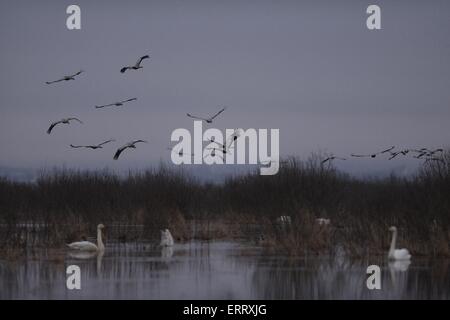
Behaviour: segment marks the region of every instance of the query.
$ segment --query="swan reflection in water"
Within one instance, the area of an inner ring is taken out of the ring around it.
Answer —
[[[411,262],[410,260],[397,260],[393,261],[389,261],[388,265],[390,273],[391,279],[392,284],[394,288],[401,288],[407,285],[407,280],[408,272],[407,272]]]
[[[372,257],[368,260],[351,259],[342,252],[331,256],[303,256],[291,257],[283,255],[267,253],[261,247],[234,242],[185,242],[163,248],[157,246],[154,241],[136,244],[108,244],[105,255],[86,252],[65,252],[66,259],[56,258],[45,250],[37,251],[39,258],[26,259],[16,264],[4,263],[0,258],[0,299],[38,298],[53,299],[187,299],[374,299],[450,299],[450,294],[450,262],[441,259],[425,260],[418,257],[414,262],[404,261],[387,261],[387,256]],[[64,267],[72,264],[80,266],[82,273],[82,291],[67,291],[65,284],[67,279]],[[381,275],[382,290],[368,290],[366,286],[366,269],[369,264],[384,266]]]
[[[96,257],[96,265],[97,275],[101,275],[102,262],[104,254],[104,251],[75,251],[71,251],[67,253],[70,258],[71,258],[79,260],[87,260],[92,259]]]
[[[174,249],[173,251],[173,246],[166,246],[161,248],[161,257],[167,259],[172,257],[173,255]]]

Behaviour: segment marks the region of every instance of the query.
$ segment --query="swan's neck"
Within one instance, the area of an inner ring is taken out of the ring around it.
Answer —
[[[101,229],[97,229],[97,246],[99,251],[104,251],[104,245],[102,241],[102,233]]]
[[[397,230],[393,231],[393,234],[390,248],[389,253],[390,255],[394,253],[396,244],[397,231],[395,231]]]

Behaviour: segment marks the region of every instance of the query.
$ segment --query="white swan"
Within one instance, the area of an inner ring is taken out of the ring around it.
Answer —
[[[84,251],[96,251],[103,252],[105,248],[103,243],[102,240],[102,230],[105,226],[103,224],[99,224],[97,227],[97,245],[91,242],[87,241],[83,241],[75,242],[68,244],[67,245],[70,249]]]
[[[96,251],[79,251],[72,250],[74,251],[69,251],[68,254],[69,257],[74,259],[85,260],[91,259],[98,256]]]
[[[411,263],[412,262],[408,259],[409,260],[393,260],[388,263],[389,268],[391,272],[405,272],[408,270],[409,266]]]
[[[160,246],[166,247],[175,245],[174,244],[174,240],[169,230],[167,229],[163,230],[161,230],[161,239]]]
[[[394,225],[389,228],[389,231],[393,232],[393,234],[390,249],[388,255],[389,260],[407,260],[411,259],[411,255],[407,249],[395,249],[397,234],[397,229]]]

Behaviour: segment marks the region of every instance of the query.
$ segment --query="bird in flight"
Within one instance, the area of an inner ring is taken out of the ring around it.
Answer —
[[[217,156],[218,157],[222,159],[223,162],[224,160],[223,156],[218,153],[216,153],[216,150],[220,151],[218,152],[223,152],[222,150],[215,148],[207,148],[205,149],[212,150],[209,154],[203,157],[204,160],[207,156],[211,156],[213,158]]]
[[[222,153],[224,154],[228,153],[231,148],[233,148],[233,145],[236,140],[242,135],[242,129],[237,129],[229,136],[224,144],[217,142],[214,137],[210,138],[209,141],[216,144],[222,149]]]
[[[128,102],[135,101],[138,99],[136,98],[131,98],[129,99],[112,103],[104,105],[96,105],[95,108],[102,108],[114,106],[122,106],[126,103]]]
[[[82,124],[83,122],[77,118],[73,117],[69,118],[65,118],[55,122],[53,122],[50,126],[47,131],[47,134],[50,134],[54,127],[59,124],[68,124],[71,122],[69,121],[75,120]]]
[[[243,130],[241,129],[236,129],[227,139],[226,143],[227,149],[230,149],[235,141],[243,134]]]
[[[69,75],[65,76],[57,80],[51,81],[46,81],[46,84],[51,84],[63,81],[75,80],[75,77],[79,75],[85,71],[81,70],[76,73],[71,75]]]
[[[419,154],[413,157],[419,159],[420,159],[424,157],[424,156],[429,157],[433,157],[434,155],[435,154],[439,152],[442,153],[444,149],[440,148],[434,150],[430,150],[426,148],[422,148],[417,150],[411,150],[413,151]]]
[[[209,141],[212,143],[216,144],[219,148],[213,148],[218,150],[220,149],[223,154],[225,154],[229,152],[229,149],[233,148],[232,143],[234,140],[231,140],[231,143],[228,143],[228,141],[224,144],[217,142],[214,138],[210,138]],[[211,149],[210,147],[209,149]]]
[[[399,155],[403,153],[400,151],[396,151],[394,152],[390,152],[390,156],[388,160],[391,160],[395,158]]]
[[[345,158],[340,157],[332,155],[324,159],[321,163],[322,164],[327,163],[325,162],[330,162],[334,160],[348,160]]]
[[[427,148],[423,148],[419,149],[410,150],[412,151],[416,153],[418,154],[412,157],[419,159],[428,154],[428,152],[429,152]]]
[[[432,150],[428,150],[429,155],[434,155],[434,154],[439,152],[442,153],[443,151],[443,149],[441,148],[437,148],[439,149]]]
[[[132,66],[128,66],[121,68],[120,72],[123,73],[128,70],[137,70],[143,68],[141,65],[142,61],[145,59],[151,58],[148,56],[150,55],[147,55],[140,57],[136,63],[136,64]]]
[[[192,157],[195,155],[191,153],[187,153],[182,150],[181,149],[178,153],[179,156],[184,156],[182,155],[187,154],[191,156]],[[168,147],[167,150],[173,151],[173,148],[172,147]]]
[[[352,157],[368,157],[375,158],[377,155],[387,153],[391,151],[396,147],[394,146],[393,146],[389,148],[379,152],[371,154],[364,154],[366,155],[358,154],[351,154]]]
[[[147,141],[143,140],[137,140],[130,142],[126,144],[118,149],[117,150],[113,158],[115,160],[117,160],[122,152],[126,149],[129,148],[135,149],[137,143],[148,143]]]
[[[108,143],[116,141],[112,139],[111,139],[109,140],[108,140],[96,145],[75,145],[71,144],[69,145],[73,148],[89,148],[94,150],[97,149],[103,148],[103,144],[104,145]]]
[[[396,151],[389,151],[390,157],[389,156],[388,160],[391,160],[395,158],[399,155],[402,154],[404,156],[406,155],[411,151],[413,150],[405,149],[404,150]]]
[[[208,118],[205,118],[192,115],[188,113],[187,114],[188,117],[195,119],[204,121],[209,124],[212,123],[215,118],[224,111],[226,110],[226,107],[223,107],[222,109],[212,116]]]

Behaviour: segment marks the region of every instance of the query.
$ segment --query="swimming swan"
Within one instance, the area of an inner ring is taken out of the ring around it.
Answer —
[[[162,230],[161,231],[161,239],[160,246],[166,247],[175,245],[174,244],[174,241],[172,236],[169,230],[168,229]]]
[[[75,242],[68,244],[67,245],[70,249],[84,251],[96,251],[103,252],[105,248],[103,243],[102,240],[102,230],[105,226],[103,224],[99,224],[97,227],[97,245],[91,242],[87,241],[83,241]]]
[[[389,231],[393,232],[393,235],[390,248],[388,255],[389,260],[407,260],[411,259],[411,255],[407,249],[395,249],[397,234],[397,227],[393,226],[389,228]]]

